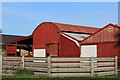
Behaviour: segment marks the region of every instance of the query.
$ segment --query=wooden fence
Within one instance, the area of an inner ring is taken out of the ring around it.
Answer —
[[[118,57],[118,71],[120,74],[120,57]]]
[[[46,75],[54,77],[86,77],[109,75],[118,74],[118,57],[99,58],[92,57],[70,58],[62,58],[58,57],[56,58],[50,57],[46,58],[40,57],[42,58],[38,57],[2,57],[2,60],[3,76],[10,75],[11,75],[15,74],[16,70],[16,69],[23,68],[25,69],[34,71],[34,74],[39,75]]]

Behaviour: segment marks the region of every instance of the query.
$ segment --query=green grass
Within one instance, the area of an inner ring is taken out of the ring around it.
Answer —
[[[34,76],[33,71],[29,71],[24,69],[25,70],[20,70],[22,69],[18,70],[17,71],[17,72],[15,76],[7,76],[3,77],[3,79],[1,80],[120,80],[119,77],[120,79],[120,74],[118,75],[102,76],[98,76],[83,78],[85,77],[73,78],[59,77],[50,77],[42,75],[35,75]]]
[[[16,73],[16,75],[10,76],[5,76],[2,78],[48,78],[48,76],[40,75],[34,75],[34,72],[29,70],[23,69],[18,69]]]
[[[22,69],[17,69],[16,75],[17,73],[17,75],[24,74],[34,74],[34,72],[30,70]]]
[[[41,75],[34,75],[28,74],[22,73],[24,74],[18,74],[14,76],[6,76],[2,78],[47,78],[47,76]]]
[[[119,75],[113,75],[101,76],[95,76],[92,78],[119,78],[120,77],[120,73]]]
[[[42,75],[37,75],[29,74],[21,73],[23,74],[18,74],[14,76],[9,76],[3,77],[3,79],[1,80],[7,80],[5,79],[10,80],[118,80],[118,75],[106,76],[97,76],[90,78],[92,77],[82,78],[84,77],[78,78],[68,78],[60,77],[54,78],[56,77],[50,77]],[[25,79],[22,79],[23,78]]]

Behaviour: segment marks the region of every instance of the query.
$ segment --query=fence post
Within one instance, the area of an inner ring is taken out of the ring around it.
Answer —
[[[47,61],[48,65],[48,76],[51,76],[51,57],[49,56]]]
[[[0,80],[2,79],[2,53],[0,53]]]
[[[22,56],[22,68],[24,68],[24,56]]]
[[[115,74],[118,74],[118,68],[117,70],[118,64],[118,58],[119,57],[115,56]]]
[[[91,57],[91,77],[95,76],[94,75],[94,57]]]

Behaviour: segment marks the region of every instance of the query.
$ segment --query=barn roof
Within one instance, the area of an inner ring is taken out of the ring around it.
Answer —
[[[32,35],[36,30],[36,29],[40,27],[40,25],[44,24],[52,24],[52,25],[57,27],[57,28],[63,32],[68,32],[77,33],[81,33],[85,34],[83,33],[88,34],[92,34],[102,28],[89,27],[85,26],[72,25],[68,24],[57,23],[53,22],[44,22],[40,24],[39,24],[33,32]],[[46,26],[47,26],[48,25],[46,25]]]
[[[11,41],[4,43],[7,44],[12,43],[20,41],[23,41],[23,43],[27,43],[28,41],[27,40],[33,37],[31,34],[30,36],[22,37]],[[25,42],[25,40],[26,40],[26,41]]]
[[[2,44],[3,43],[9,42],[20,38],[26,37],[24,36],[13,35],[1,34],[0,35],[0,39],[2,40]]]
[[[0,33],[2,33],[2,29],[0,29]]]
[[[101,28],[88,27],[84,26],[73,25],[67,24],[56,23],[50,22],[52,23],[56,26],[62,31],[69,31],[74,32],[87,33],[93,34],[95,32]]]
[[[44,22],[41,24],[47,23],[49,24],[50,23],[54,25],[60,29],[62,31],[66,31],[75,32],[84,33],[87,34],[85,33],[92,34],[101,28],[88,27],[84,26],[73,25],[67,24],[58,23],[50,22]],[[8,42],[9,43],[19,41],[26,39],[28,39],[30,37],[31,39],[32,35],[25,37],[15,40]],[[84,34],[84,36],[81,34],[82,35],[75,35],[71,34],[73,36],[70,36],[76,39],[77,39],[76,37],[81,36],[83,36],[83,37],[85,36]],[[34,31],[41,25],[42,24],[38,25],[38,26]],[[82,40],[83,38],[81,40],[81,37],[80,40],[79,38],[78,41]],[[70,33],[68,34],[69,36],[70,34]],[[67,33],[65,34],[67,35]],[[7,44],[7,43],[6,42],[6,44]]]

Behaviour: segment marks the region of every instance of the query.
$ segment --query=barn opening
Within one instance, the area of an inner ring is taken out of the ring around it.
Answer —
[[[21,38],[16,40],[9,43],[8,42],[6,48],[7,50],[7,56],[33,56],[32,50],[33,38],[32,36],[26,36],[28,37]]]

